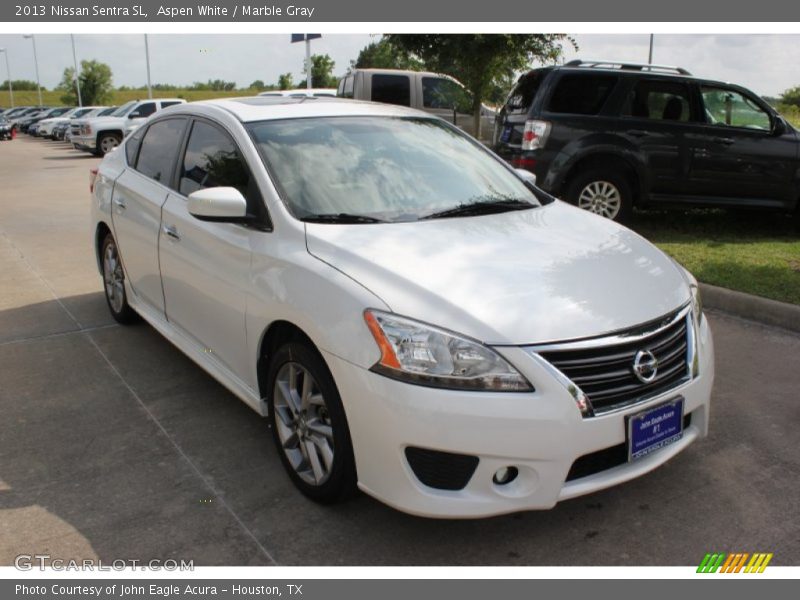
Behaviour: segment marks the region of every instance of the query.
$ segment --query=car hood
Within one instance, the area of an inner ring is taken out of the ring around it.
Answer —
[[[347,225],[305,224],[308,252],[368,288],[396,313],[465,334],[489,344],[519,345],[582,338],[613,332],[661,317],[687,303],[691,294],[681,269],[666,255],[637,234],[613,222],[558,201],[540,208],[478,217],[453,218],[406,223]]]

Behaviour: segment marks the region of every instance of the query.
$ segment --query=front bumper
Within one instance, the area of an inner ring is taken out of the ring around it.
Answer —
[[[94,151],[96,148],[96,140],[94,136],[88,135],[80,135],[78,136],[72,136],[70,140],[74,148],[81,150],[88,151]]]
[[[633,479],[661,465],[697,439],[707,436],[711,393],[714,375],[714,348],[707,320],[703,317],[698,333],[699,375],[691,381],[625,410],[584,419],[570,393],[521,348],[498,348],[537,388],[533,393],[476,393],[428,388],[395,381],[358,367],[328,352],[323,353],[337,383],[346,412],[352,438],[360,488],[385,503],[405,512],[430,517],[457,518],[483,517],[526,510],[551,508],[559,501],[590,493]],[[566,482],[571,467],[578,457],[626,443],[625,417],[680,395],[684,398],[684,414],[691,415],[691,423],[684,431],[682,439],[639,460]],[[407,446],[478,457],[479,463],[464,489],[452,491],[426,486],[417,479],[404,454]],[[512,483],[500,486],[492,481],[498,468],[515,466],[520,474]]]

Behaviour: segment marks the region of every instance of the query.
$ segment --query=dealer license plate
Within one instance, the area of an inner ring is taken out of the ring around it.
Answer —
[[[634,461],[675,442],[681,439],[683,432],[683,414],[684,398],[677,398],[668,402],[629,417],[627,421],[628,439],[628,455],[630,461]]]

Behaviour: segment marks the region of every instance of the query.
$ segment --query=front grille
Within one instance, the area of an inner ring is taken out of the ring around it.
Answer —
[[[447,490],[461,490],[466,486],[473,474],[479,462],[479,458],[475,456],[457,454],[414,447],[406,447],[405,454],[409,465],[420,482],[432,488]]]
[[[671,389],[688,378],[689,372],[688,362],[689,340],[687,328],[688,317],[682,317],[663,328],[657,329],[648,324],[615,336],[621,342],[596,347],[571,349],[565,344],[564,349],[546,350],[539,353],[567,377],[587,395],[595,413],[601,413],[623,407]],[[633,365],[636,354],[641,350],[647,350],[653,353],[658,362],[657,375],[651,383],[643,383],[634,374]],[[674,314],[659,321],[670,323],[678,314]],[[650,335],[636,333],[649,330],[656,330]],[[624,341],[625,337],[634,337],[636,341]]]
[[[566,481],[571,481],[592,475],[621,465],[627,463],[628,459],[628,452],[627,443],[623,443],[618,445],[581,456],[572,465],[567,476]],[[686,414],[683,419],[683,430],[685,431],[691,424],[691,414]]]

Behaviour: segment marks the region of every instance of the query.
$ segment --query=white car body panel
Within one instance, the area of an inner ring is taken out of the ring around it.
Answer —
[[[554,506],[557,502],[626,481],[653,469],[707,433],[714,368],[713,342],[706,318],[690,318],[697,349],[697,374],[674,388],[621,410],[588,418],[582,415],[569,390],[524,345],[606,335],[662,316],[690,303],[689,276],[652,245],[623,227],[558,202],[543,207],[495,215],[397,224],[341,225],[303,223],[292,216],[278,194],[243,124],[247,121],[329,115],[420,115],[411,109],[349,101],[318,101],[260,106],[229,100],[186,104],[169,114],[209,118],[233,137],[258,186],[269,213],[272,231],[194,219],[185,209],[183,196],[126,166],[125,145],[105,157],[94,185],[91,229],[97,245],[99,226],[113,232],[121,253],[129,304],[166,338],[262,416],[268,410],[258,373],[263,341],[271,325],[285,321],[301,329],[320,351],[337,384],[350,427],[360,488],[393,507],[419,515],[456,518],[479,517]],[[534,392],[477,392],[430,388],[398,381],[370,371],[381,354],[361,315],[368,308],[400,313],[487,342],[536,387]],[[680,441],[641,459],[565,483],[566,474],[577,457],[626,442],[625,417],[681,395],[692,420]],[[450,492],[425,486],[415,477],[403,453],[408,445],[479,456],[478,467],[465,489]],[[491,482],[495,470],[506,465],[517,465],[521,474],[511,485],[501,487]],[[179,240],[165,233],[172,226]]]

